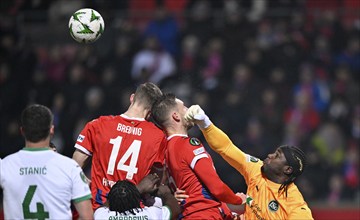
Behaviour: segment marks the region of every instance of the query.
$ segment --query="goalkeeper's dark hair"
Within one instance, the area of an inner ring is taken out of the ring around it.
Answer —
[[[283,145],[284,146],[279,146],[282,151],[285,157],[288,164],[288,165],[292,167],[293,171],[291,174],[288,174],[288,179],[282,183],[279,189],[279,193],[284,192],[285,192],[287,198],[287,192],[288,186],[296,180],[296,178],[302,174],[307,163],[306,156],[304,152],[299,148],[295,146]]]
[[[145,108],[150,110],[154,102],[162,96],[163,94],[159,87],[153,83],[149,82],[147,82],[138,86],[135,92],[134,98],[134,102],[138,102],[142,104]]]
[[[176,100],[176,96],[172,93],[166,93],[154,103],[151,110],[152,116],[152,118],[157,125],[161,128],[162,128],[166,127],[166,123],[168,119],[169,113],[171,110],[177,106]]]
[[[22,111],[21,116],[21,125],[23,133],[25,139],[31,142],[38,142],[44,140],[48,137],[50,133],[50,129],[53,123],[53,115],[50,109],[47,107],[43,105],[36,104],[32,104],[27,107]]]
[[[107,197],[107,198],[109,205],[109,210],[121,213],[126,214],[126,211],[130,212],[131,214],[136,215],[136,212],[140,212],[142,209],[140,205],[141,198],[141,194],[140,193],[134,184],[126,180],[122,180],[124,181],[119,181],[114,184],[111,189]]]

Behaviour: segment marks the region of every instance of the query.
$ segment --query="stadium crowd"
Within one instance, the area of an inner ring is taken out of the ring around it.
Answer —
[[[295,0],[261,0],[257,1],[231,0],[218,1],[214,0],[144,1],[137,0],[111,1],[19,1],[1,2],[0,27],[0,152],[1,158],[22,148],[24,144],[18,129],[20,111],[29,103],[39,103],[50,107],[55,117],[54,121],[56,134],[52,140],[60,153],[71,157],[76,138],[85,123],[100,116],[124,111],[127,106],[130,92],[142,82],[151,81],[157,84],[161,89],[173,92],[189,106],[194,103],[201,105],[214,122],[226,132],[236,145],[248,153],[263,159],[278,146],[285,143],[298,146],[307,154],[309,166],[297,183],[308,203],[320,201],[335,205],[345,201],[359,202],[360,79],[360,45],[358,36],[360,31],[359,2],[355,0]],[[67,22],[73,12],[82,7],[92,7],[103,15],[105,22],[105,33],[95,44],[83,45],[74,42],[68,33]],[[244,179],[217,155],[212,153],[213,159],[220,177],[235,191],[246,191]],[[196,129],[191,129],[190,134],[202,139],[201,133]]]

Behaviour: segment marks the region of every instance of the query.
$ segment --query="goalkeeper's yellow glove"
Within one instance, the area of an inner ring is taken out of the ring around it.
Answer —
[[[199,105],[192,105],[187,111],[184,117],[185,117],[185,120],[192,122],[193,122],[198,125],[198,126],[200,129],[204,129],[210,126],[212,122],[211,122],[209,118],[201,108]]]

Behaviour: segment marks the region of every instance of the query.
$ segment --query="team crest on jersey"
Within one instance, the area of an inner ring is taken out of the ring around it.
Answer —
[[[85,175],[83,171],[81,173],[80,171],[80,176],[82,180],[84,183],[89,183],[87,181],[87,177]]]
[[[84,142],[82,141],[86,138],[85,137],[84,135],[79,135],[77,139],[78,142]]]
[[[195,146],[199,146],[201,143],[199,139],[193,137],[192,139],[191,137],[189,141],[191,145]]]
[[[246,161],[249,162],[257,163],[259,160],[259,159],[253,156],[247,154],[246,157]]]
[[[279,207],[279,203],[275,200],[271,200],[268,205],[269,210],[273,212],[277,211]]]

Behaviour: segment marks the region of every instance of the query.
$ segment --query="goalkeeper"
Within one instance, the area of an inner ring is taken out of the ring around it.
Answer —
[[[185,120],[196,123],[201,130],[211,148],[221,155],[226,161],[244,176],[246,183],[248,187],[247,192],[248,197],[246,202],[249,206],[246,206],[244,215],[245,219],[313,219],[311,212],[301,193],[294,183],[297,177],[301,175],[306,164],[306,158],[304,152],[297,147],[285,145],[278,148],[274,153],[270,154],[262,161],[257,158],[243,152],[237,147],[236,147],[225,133],[214,125],[199,105],[192,105],[185,114]]]

